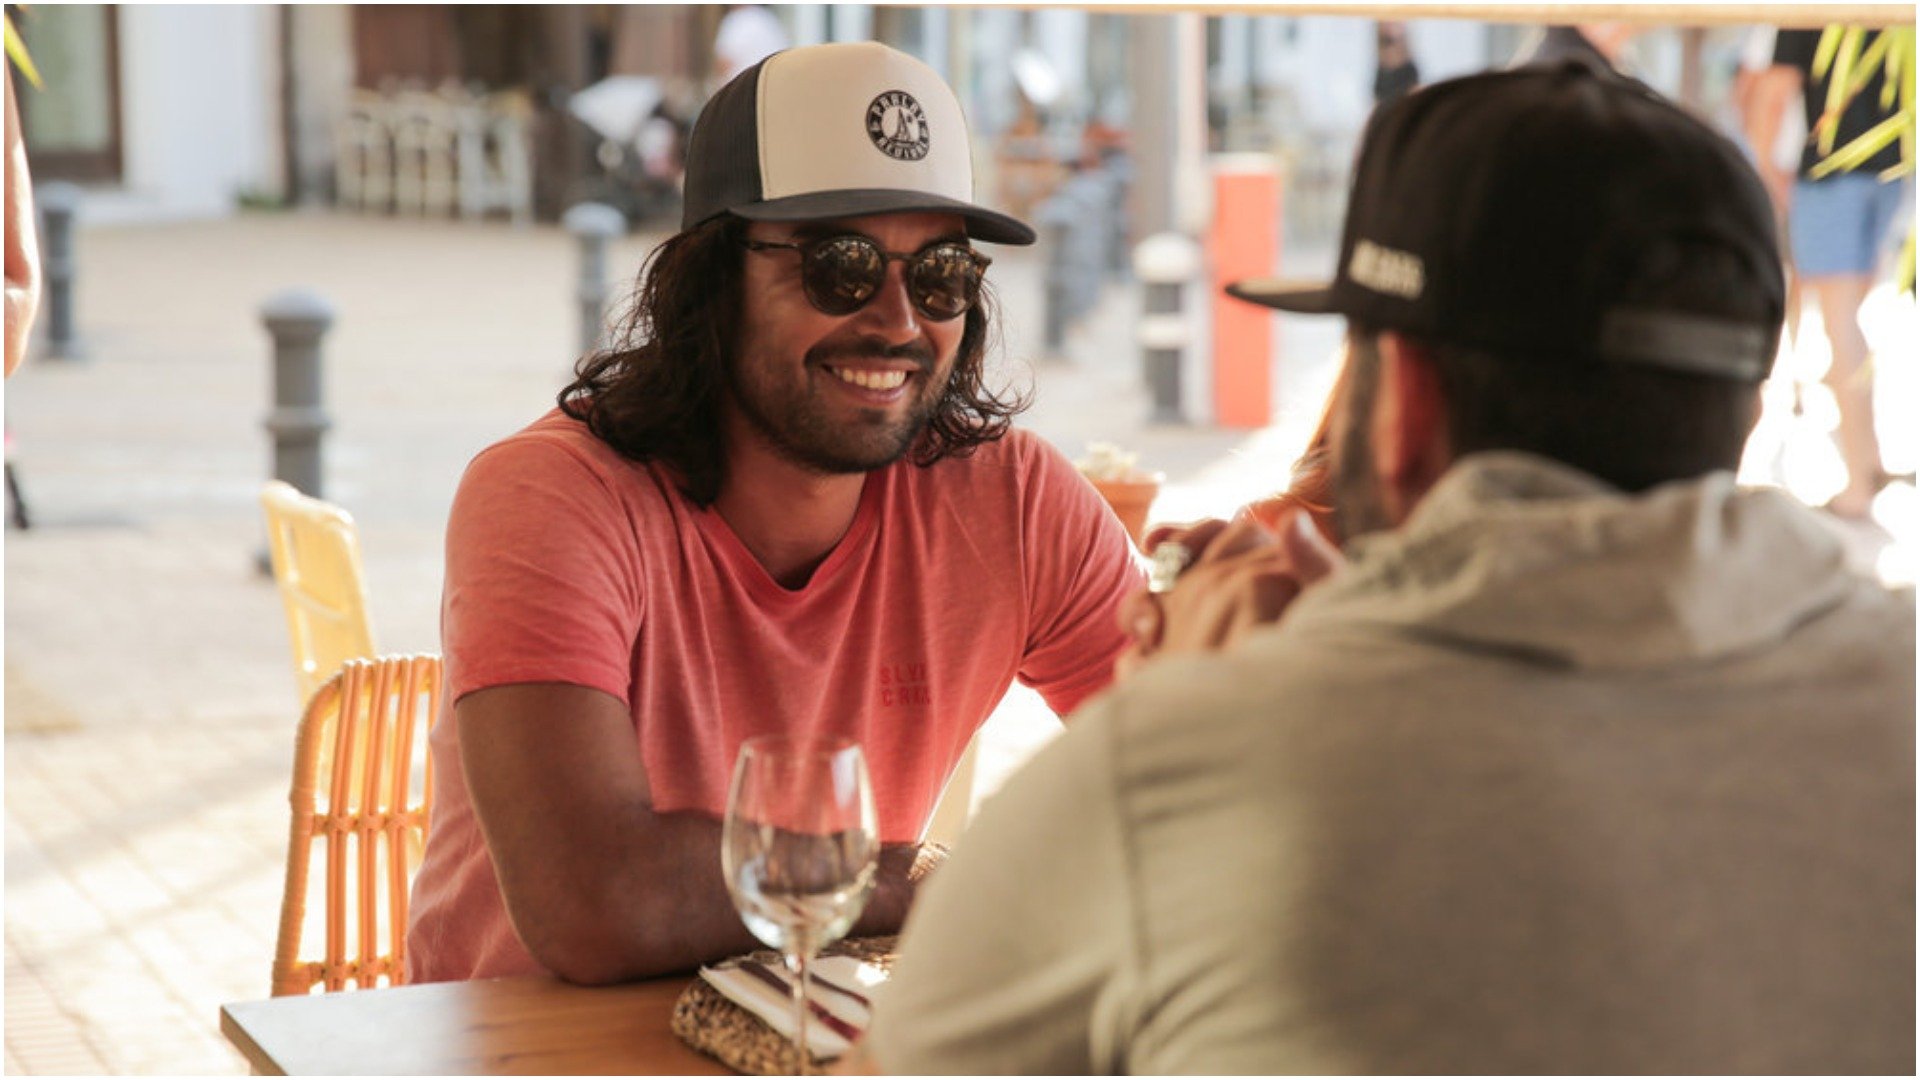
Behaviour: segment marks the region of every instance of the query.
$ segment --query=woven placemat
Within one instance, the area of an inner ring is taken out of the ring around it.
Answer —
[[[793,1043],[750,1012],[727,998],[701,978],[695,978],[675,1004],[670,1028],[682,1041],[737,1071],[752,1075],[789,1075],[793,1073]],[[890,970],[897,940],[895,935],[844,940],[822,951],[824,956],[849,956]],[[780,954],[770,949],[750,954],[750,958],[777,967],[783,965]],[[824,1059],[815,1058],[815,1065],[824,1065]]]

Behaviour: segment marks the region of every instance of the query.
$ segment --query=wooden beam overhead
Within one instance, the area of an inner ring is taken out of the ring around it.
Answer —
[[[1705,3],[1423,3],[1358,1],[1349,3],[1316,2],[1151,4],[1039,4],[983,5],[1033,8],[1066,7],[1106,14],[1144,15],[1173,13],[1275,15],[1319,15],[1385,19],[1456,19],[1497,23],[1548,24],[1613,21],[1669,26],[1770,25],[1793,28],[1816,28],[1838,23],[1877,27],[1914,25],[1915,6],[1895,3],[1763,3],[1739,4]]]

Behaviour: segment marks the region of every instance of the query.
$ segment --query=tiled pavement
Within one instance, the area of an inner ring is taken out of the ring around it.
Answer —
[[[279,214],[217,223],[82,231],[80,317],[90,359],[33,364],[5,385],[7,416],[36,529],[5,534],[5,1066],[9,1073],[238,1073],[245,1067],[217,1034],[217,1005],[266,994],[287,827],[285,792],[296,706],[279,601],[252,563],[262,543],[255,492],[266,471],[267,345],[255,314],[263,298],[286,285],[311,285],[336,305],[340,320],[328,340],[328,496],[353,510],[362,531],[376,630],[385,651],[434,650],[442,525],[458,471],[473,452],[546,407],[571,360],[573,251],[558,232]],[[1170,477],[1157,516],[1184,517],[1228,508],[1279,481],[1317,412],[1336,329],[1327,323],[1284,321],[1275,426],[1252,434],[1144,424],[1128,289],[1113,288],[1060,358],[1025,365],[1039,398],[1026,423],[1076,455],[1093,439],[1122,442]],[[1008,356],[1035,355],[1041,252],[996,252]],[[986,789],[1055,730],[1029,697],[1016,697],[991,726],[980,772]],[[635,267],[648,239],[622,243],[613,265]]]

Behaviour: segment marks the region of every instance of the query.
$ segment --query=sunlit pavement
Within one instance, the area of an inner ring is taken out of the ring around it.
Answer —
[[[378,642],[384,651],[436,650],[442,528],[455,481],[470,455],[547,408],[572,359],[574,249],[563,232],[282,214],[197,226],[171,225],[82,232],[79,319],[88,359],[35,362],[4,386],[13,453],[37,527],[5,536],[6,1064],[7,1072],[243,1073],[217,1032],[217,1005],[266,994],[287,830],[286,788],[297,709],[281,608],[269,582],[252,569],[262,543],[256,490],[267,472],[268,349],[256,309],[286,285],[313,286],[339,310],[327,342],[328,494],[359,520]],[[1118,285],[1069,337],[1064,358],[1037,358],[1043,252],[995,252],[1010,375],[1031,380],[1038,399],[1025,422],[1077,457],[1095,440],[1122,444],[1168,478],[1154,517],[1171,521],[1224,513],[1281,485],[1319,414],[1338,342],[1337,320],[1278,319],[1273,423],[1252,432],[1149,423],[1133,336],[1135,295]],[[1916,336],[1912,301],[1877,295],[1868,328],[1882,358],[1880,392],[1889,470],[1913,470]],[[1774,393],[1746,472],[1755,481],[1777,478],[1814,503],[1836,487],[1818,405],[1781,412]],[[1875,503],[1878,526],[1837,526],[1859,558],[1893,580],[1912,581],[1920,498],[1900,484]],[[988,725],[976,791],[982,798],[1059,726],[1023,691]],[[620,243],[611,262],[631,274],[649,240]],[[1818,383],[1809,344],[1803,381]]]
[[[1880,285],[1867,297],[1860,320],[1870,348],[1876,415],[1884,467],[1890,473],[1907,477],[1889,484],[1874,498],[1869,521],[1842,525],[1841,532],[1856,557],[1889,583],[1912,585],[1916,579],[1916,544],[1920,542],[1920,499],[1911,480],[1920,459],[1920,338],[1920,321],[1913,298],[1899,293],[1890,285]],[[1832,358],[1817,304],[1807,303],[1796,338],[1786,341],[1763,395],[1763,411],[1739,473],[1744,483],[1781,485],[1809,505],[1820,506],[1844,488],[1848,476],[1832,435],[1839,421],[1833,394],[1822,382]]]

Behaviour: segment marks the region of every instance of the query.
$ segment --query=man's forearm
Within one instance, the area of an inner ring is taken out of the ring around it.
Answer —
[[[645,771],[632,746],[631,716],[623,702],[600,691],[564,684],[521,684],[473,692],[455,703],[463,772],[513,928],[536,961],[562,978],[581,983],[606,983],[679,971],[758,947],[734,909],[721,867],[722,823],[708,813],[655,813]],[[882,851],[876,891],[855,933],[872,934],[897,932],[914,893],[914,846],[890,845]],[[566,723],[538,723],[529,718],[566,717]]]
[[[753,940],[736,914],[722,876],[719,855],[720,823],[696,814],[657,814],[641,806],[616,825],[604,821],[584,830],[579,842],[521,870],[500,861],[500,886],[515,928],[535,959],[560,977],[575,982],[599,984],[687,969],[707,961],[753,948]],[[497,853],[503,846],[489,841]]]
[[[572,872],[551,873],[545,882],[510,881],[503,869],[501,885],[517,930],[535,958],[562,978],[581,983],[599,984],[666,974],[765,946],[749,935],[734,905],[720,866],[721,823],[703,815],[638,812],[630,823],[624,856],[608,854],[599,871],[573,853],[565,861],[575,864]],[[875,890],[854,935],[893,934],[901,927],[915,891],[912,869],[919,850],[912,845],[888,845],[881,854]]]

